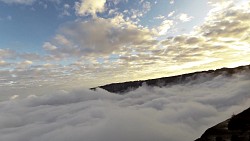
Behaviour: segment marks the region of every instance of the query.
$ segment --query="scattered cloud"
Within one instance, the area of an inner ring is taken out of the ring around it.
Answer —
[[[95,17],[98,12],[101,13],[105,11],[105,6],[106,0],[100,0],[96,1],[90,0],[81,0],[80,2],[76,2],[75,4],[76,14],[82,16],[90,14],[91,15]]]
[[[21,69],[19,68],[24,69],[25,69],[29,67],[33,64],[33,62],[29,60],[28,60],[21,62],[17,64],[17,69]]]
[[[57,49],[57,47],[48,42],[45,42],[43,46],[44,49],[48,51],[52,51]]]
[[[187,22],[191,20],[192,18],[193,20],[193,17],[188,15],[184,13],[182,13],[177,16],[179,20],[183,22]],[[171,13],[170,12],[171,15],[170,16],[173,14]]]
[[[174,22],[171,20],[164,20],[158,28],[157,26],[157,30],[158,30],[160,35],[166,35],[166,34],[170,28],[174,25]]]
[[[0,49],[0,59],[14,58],[16,57],[16,52],[12,50],[8,49]]]
[[[142,7],[144,12],[145,13],[151,10],[151,3],[148,1],[146,1],[142,3]]]
[[[15,96],[11,96],[10,99],[11,100],[17,99],[19,96],[20,95],[13,95]]]
[[[71,15],[70,11],[71,7],[69,4],[65,3],[63,6],[63,10],[60,16],[62,17],[65,16],[70,16]]]
[[[44,47],[48,50],[56,50],[57,53],[61,53],[78,56],[90,54],[110,54],[115,51],[119,50],[124,47],[129,46],[133,46],[141,44],[150,44],[153,40],[153,33],[151,33],[149,29],[143,28],[139,28],[130,21],[124,20],[122,14],[110,19],[97,18],[89,21],[80,21],[69,23],[62,27],[57,35],[54,39],[53,43],[45,43]],[[58,48],[55,47],[58,46]]]
[[[171,1],[168,3],[173,4],[176,2],[174,0],[169,0]]]
[[[250,53],[249,42],[249,27],[250,23],[249,4],[238,5],[234,4],[226,4],[221,7],[214,7],[209,13],[203,24],[194,28],[189,34],[175,35],[171,37],[167,37],[174,29],[177,23],[176,18],[179,13],[171,12],[170,17],[166,17],[162,19],[162,23],[157,27],[144,27],[134,20],[125,15],[132,11],[124,10],[124,15],[115,10],[110,18],[91,18],[86,21],[81,20],[82,17],[75,21],[69,22],[60,26],[55,36],[43,44],[43,48],[48,52],[44,55],[40,55],[33,53],[20,53],[7,49],[0,49],[0,54],[1,66],[5,66],[5,69],[0,70],[0,75],[3,80],[1,85],[22,86],[26,83],[31,86],[38,85],[43,85],[56,83],[62,85],[66,80],[72,84],[84,84],[90,87],[107,83],[151,78],[174,75],[208,69],[214,69],[220,67],[235,66],[235,64],[246,64],[250,62],[249,53]],[[26,67],[17,68],[18,64],[22,63],[27,60],[32,60],[33,64]],[[189,15],[185,15],[182,21],[188,21]],[[34,75],[37,80],[27,75],[28,69],[30,74]],[[88,82],[97,78],[102,80],[90,83]],[[111,70],[114,76],[110,77]],[[16,59],[14,63],[12,59]],[[12,81],[17,83],[10,83]]]
[[[165,16],[160,15],[156,17],[153,18],[155,19],[159,19],[160,20],[165,18]]]
[[[168,16],[168,17],[172,17],[175,13],[175,11],[173,11],[169,13]]]
[[[25,60],[41,61],[43,57],[41,55],[34,53],[21,53],[23,54],[19,54],[18,57]]]

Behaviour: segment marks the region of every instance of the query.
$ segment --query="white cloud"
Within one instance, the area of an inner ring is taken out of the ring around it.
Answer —
[[[175,13],[175,11],[173,11],[169,13],[168,16],[168,17],[172,17]]]
[[[144,1],[146,2],[143,2],[142,6],[144,13],[145,13],[151,10],[151,3],[148,1]]]
[[[71,15],[69,9],[70,11],[71,7],[69,4],[64,4],[63,6],[63,10],[60,16],[70,16]]]
[[[32,61],[28,60],[21,62],[17,64],[17,68],[22,68],[22,69],[30,67],[33,63]]]
[[[18,98],[20,96],[18,95],[14,95],[10,97],[10,100],[14,100]]]
[[[76,2],[75,5],[76,13],[81,16],[87,15],[89,14],[95,17],[98,12],[100,13],[104,12],[105,8],[105,6],[106,0],[81,0],[81,2]]]
[[[57,47],[48,42],[45,42],[43,46],[44,49],[50,51],[56,50],[57,48]]]
[[[153,18],[156,19],[164,19],[166,17],[164,16],[160,15],[156,17]]]
[[[111,54],[112,52],[120,50],[123,47],[129,46],[131,47],[136,45],[145,44],[150,44],[153,40],[153,33],[151,33],[149,29],[143,28],[139,28],[134,24],[130,21],[124,20],[122,14],[115,17],[108,19],[96,18],[92,20],[88,21],[80,21],[74,22],[67,24],[60,29],[58,35],[54,38],[53,43],[45,43],[44,47],[48,49],[56,49],[58,53],[62,53],[71,55],[79,56],[91,54]],[[52,46],[58,46],[57,49]],[[55,43],[56,45],[51,45]]]
[[[170,0],[169,2],[170,4],[174,4],[175,2],[175,0]]]
[[[158,30],[160,35],[165,35],[168,31],[174,24],[175,23],[171,20],[164,20],[158,28],[157,26],[157,30]]]
[[[69,92],[65,91],[58,91],[57,94],[53,94],[50,89],[46,89],[47,94],[43,96],[34,96],[35,92],[27,91],[28,97],[23,99],[19,98],[26,93],[19,91],[20,95],[18,99],[0,102],[0,140],[7,141],[69,141],[118,141],[150,141],[154,140],[161,141],[176,141],[193,140],[197,138],[208,128],[230,117],[233,113],[235,114],[249,107],[250,101],[249,93],[250,89],[249,87],[250,81],[249,74],[235,76],[228,78],[219,76],[209,81],[204,82],[203,79],[208,79],[207,75],[197,80],[185,85],[176,85],[164,88],[154,88],[145,86],[137,90],[124,95],[119,95],[113,94],[100,90],[94,92],[87,90],[77,90]]]
[[[192,18],[193,20],[193,17],[188,15],[184,13],[182,13],[177,16],[179,20],[183,22],[187,22],[191,20]]]

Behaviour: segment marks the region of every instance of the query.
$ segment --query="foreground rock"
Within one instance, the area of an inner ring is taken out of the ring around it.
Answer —
[[[198,139],[195,141],[250,141],[250,108],[237,115],[234,115],[229,119],[223,122],[218,124],[215,126],[206,130],[204,134]]]

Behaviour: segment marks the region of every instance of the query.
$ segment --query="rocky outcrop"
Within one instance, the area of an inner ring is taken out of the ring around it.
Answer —
[[[205,133],[198,139],[194,141],[250,141],[250,108],[237,115],[234,115],[229,119],[221,123],[220,123],[213,127],[205,131]]]
[[[148,85],[149,86],[153,86],[162,87],[176,84],[191,83],[199,83],[210,80],[217,76],[222,75],[229,76],[227,77],[233,76],[231,75],[241,72],[245,72],[243,71],[250,73],[250,65],[246,66],[242,66],[235,68],[225,68],[214,70],[205,71],[192,73],[175,76],[159,78],[155,79],[145,80],[134,81],[119,83],[115,83],[97,87],[95,88],[91,88],[91,90],[95,90],[97,88],[101,88],[113,93],[117,93],[122,94],[136,89],[140,87],[144,84]]]

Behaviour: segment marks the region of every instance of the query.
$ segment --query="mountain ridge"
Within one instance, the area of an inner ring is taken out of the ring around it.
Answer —
[[[231,76],[237,73],[244,71],[246,71],[250,73],[250,65],[245,65],[247,66],[240,66],[233,68],[222,68],[214,70],[202,71],[173,76],[157,78],[153,79],[144,80],[132,81],[116,83],[113,83],[105,85],[92,88],[89,89],[94,90],[95,90],[98,88],[100,88],[112,93],[116,93],[121,94],[126,93],[130,91],[132,91],[140,87],[145,84],[149,86],[153,86],[162,87],[177,84],[184,84],[189,82],[193,80],[197,80],[198,78],[202,77],[206,80],[203,81],[206,81],[210,79],[220,75]]]

